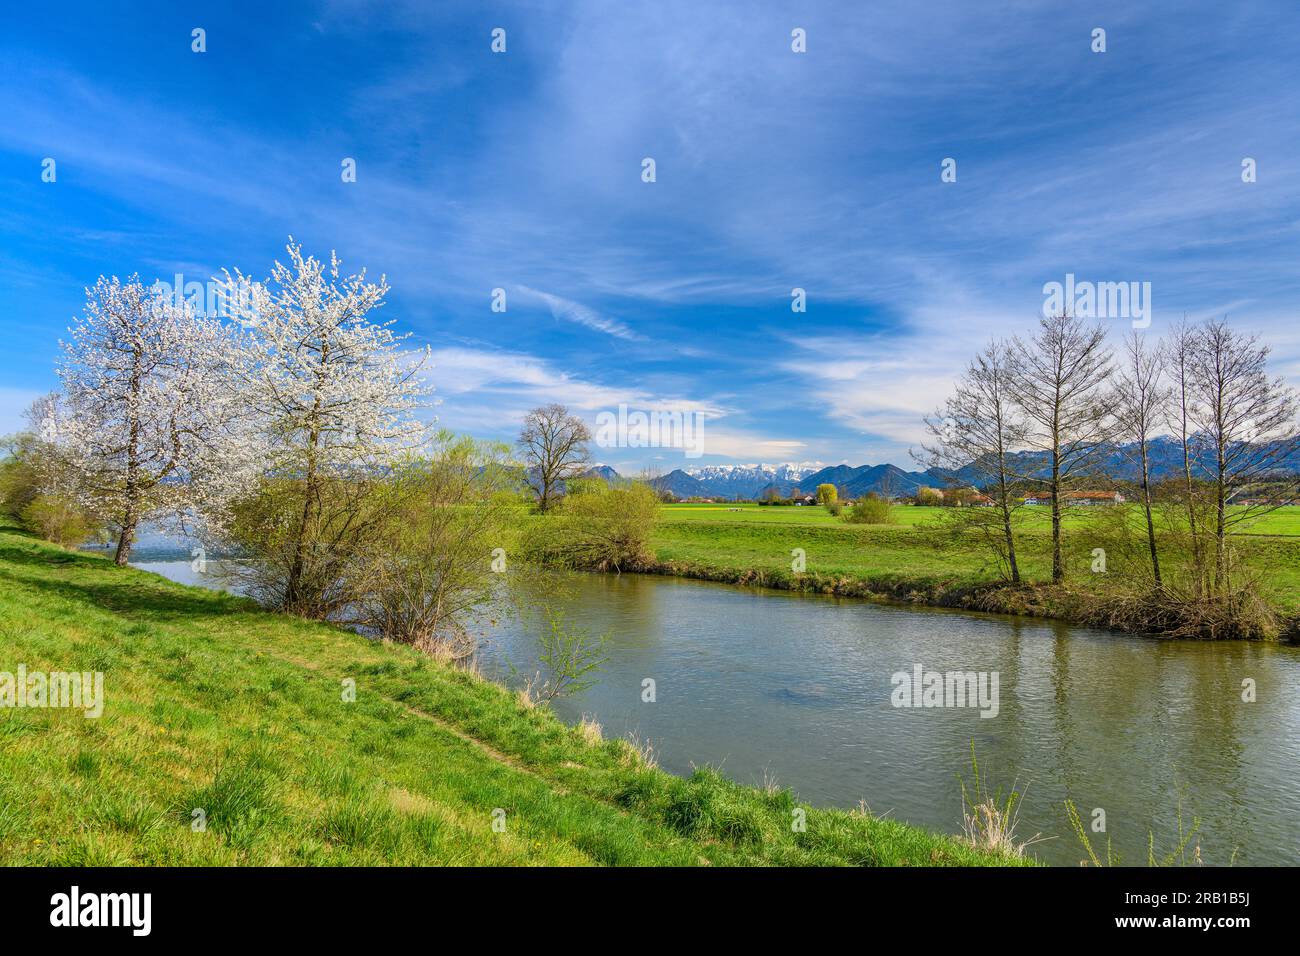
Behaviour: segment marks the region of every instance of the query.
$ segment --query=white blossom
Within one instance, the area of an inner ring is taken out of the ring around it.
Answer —
[[[267,474],[348,474],[357,469],[381,469],[401,452],[424,444],[428,427],[412,414],[426,405],[429,388],[418,375],[428,351],[413,356],[400,345],[406,337],[393,334],[390,322],[376,323],[367,314],[382,306],[388,287],[382,276],[378,283],[367,282],[364,273],[343,277],[335,254],[325,263],[304,255],[291,237],[287,247],[289,266],[276,261],[270,280],[253,284],[242,273],[225,271],[223,285],[232,316],[243,332],[230,355],[232,380],[255,423],[255,440],[266,456],[262,467]]]
[[[230,339],[219,322],[203,318],[148,289],[133,275],[124,283],[116,277],[101,277],[88,292],[83,317],[63,343],[58,372],[64,389],[50,433],[79,468],[83,494],[96,509],[111,516],[118,534],[117,563],[127,561],[139,522],[166,517],[185,518],[232,494],[247,478],[247,459],[239,454],[248,444],[241,439],[235,397],[228,385],[226,357]]]

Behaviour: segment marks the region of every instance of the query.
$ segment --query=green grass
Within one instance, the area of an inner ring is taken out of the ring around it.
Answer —
[[[683,780],[646,765],[626,741],[590,741],[543,709],[522,707],[506,689],[401,648],[374,643],[346,630],[263,612],[244,599],[178,584],[92,556],[68,552],[0,527],[0,671],[103,670],[106,704],[98,720],[64,709],[0,709],[0,864],[11,865],[570,865],[978,865],[1017,862],[899,822],[835,810],[807,809],[805,832],[790,826],[800,805],[789,791],[763,791],[738,785],[706,768]],[[342,701],[345,678],[356,681],[356,702]],[[504,833],[492,828],[495,810],[504,810]]]
[[[839,579],[874,582],[882,586],[967,587],[996,581],[999,571],[988,552],[972,542],[958,540],[942,530],[947,509],[895,505],[892,510],[893,524],[853,525],[831,516],[824,508],[719,503],[667,505],[651,543],[659,562],[684,571],[757,571],[768,577],[790,576],[793,549],[804,549],[807,572],[824,580]],[[1260,570],[1271,597],[1286,616],[1300,613],[1300,507],[1287,507],[1242,526],[1232,539],[1250,567]],[[1069,508],[1064,527],[1067,570],[1072,580],[1087,587],[1102,583],[1091,571],[1094,547],[1108,546],[1100,524],[1106,517],[1102,508]],[[1022,573],[1030,582],[1050,580],[1050,509],[1040,506],[1022,510],[1018,547]],[[1119,581],[1147,574],[1143,555],[1128,559],[1109,548],[1108,580]],[[1126,507],[1127,516],[1137,527],[1142,515],[1136,507]]]

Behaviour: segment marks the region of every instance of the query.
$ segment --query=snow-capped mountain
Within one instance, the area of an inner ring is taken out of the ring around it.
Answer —
[[[750,464],[702,466],[683,469],[689,475],[704,480],[715,478],[763,477],[767,479],[796,480],[823,468],[825,464],[819,461],[807,462],[772,464]]]
[[[753,498],[762,489],[770,485],[792,487],[805,477],[825,468],[822,462],[789,462],[774,464],[763,463],[755,464],[698,466],[674,471],[666,485],[679,496],[704,495],[728,498]]]
[[[971,464],[955,471],[935,468],[909,472],[891,464],[851,466],[844,464],[823,467],[818,463],[792,463],[780,465],[709,466],[675,470],[652,483],[680,498],[701,497],[757,499],[770,489],[785,498],[797,487],[802,493],[813,493],[820,483],[834,484],[842,496],[855,498],[873,492],[889,497],[912,495],[922,486],[942,488],[954,485],[977,486],[988,479],[986,474]],[[1133,445],[1111,444],[1099,447],[1092,471],[1111,480],[1136,481],[1139,474]],[[1178,474],[1182,466],[1181,445],[1167,435],[1152,440],[1147,448],[1151,476],[1156,481]],[[1045,453],[1022,451],[1009,455],[1014,473],[1041,478],[1048,474],[1049,464]],[[1280,474],[1300,474],[1300,454],[1280,455],[1273,469]],[[1194,456],[1202,475],[1212,471],[1211,449],[1201,447]]]

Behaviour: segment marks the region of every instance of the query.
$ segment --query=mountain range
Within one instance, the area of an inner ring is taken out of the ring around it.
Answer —
[[[747,499],[756,497],[762,489],[771,486],[787,489],[795,487],[812,475],[826,469],[822,462],[703,466],[677,470],[651,482],[656,487],[669,490],[679,498],[696,496],[732,499]]]
[[[969,465],[956,470],[932,468],[921,471],[907,471],[891,464],[850,466],[846,464],[826,466],[819,462],[801,463],[707,466],[678,469],[651,480],[650,484],[679,498],[702,497],[729,499],[759,499],[771,489],[785,498],[796,488],[805,493],[814,493],[818,484],[833,483],[844,497],[856,498],[873,492],[887,496],[911,496],[923,485],[937,488],[978,485],[986,479],[980,470]],[[1100,448],[1094,470],[1113,480],[1135,481],[1139,476],[1137,458],[1132,445],[1114,444]],[[1175,477],[1182,469],[1182,445],[1173,437],[1163,436],[1148,443],[1148,457],[1153,480]],[[1050,460],[1046,453],[1025,451],[1010,455],[1012,469],[1019,474],[1042,477],[1048,472]],[[611,481],[621,478],[609,465],[591,469],[587,474]],[[1282,470],[1300,474],[1300,454],[1284,460]]]
[[[912,495],[922,486],[944,487],[950,484],[949,473],[932,470],[924,472],[907,472],[892,464],[852,466],[841,464],[808,471],[787,467],[782,475],[771,474],[778,468],[743,470],[739,469],[724,476],[701,474],[703,469],[676,470],[651,482],[658,488],[669,491],[680,498],[694,496],[733,499],[757,499],[772,491],[787,498],[796,488],[805,493],[814,493],[819,484],[828,483],[835,485],[844,496],[855,498],[873,492],[889,496]]]

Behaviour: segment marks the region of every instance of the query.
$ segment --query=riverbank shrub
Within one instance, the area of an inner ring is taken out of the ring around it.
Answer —
[[[19,517],[25,527],[49,541],[67,548],[75,547],[90,540],[96,532],[96,525],[83,509],[70,499],[61,496],[41,494],[29,501],[20,511]]]
[[[1069,592],[1070,618],[1080,623],[1132,632],[1156,634],[1163,637],[1205,640],[1277,640],[1294,624],[1283,619],[1256,584],[1244,583],[1213,593],[1198,593],[1184,586],[1168,582],[1158,587],[1150,585],[1110,586],[1095,592]]]
[[[540,670],[525,683],[524,694],[530,705],[552,703],[556,698],[574,695],[595,685],[598,681],[596,675],[608,658],[604,652],[608,635],[595,636],[585,629],[568,624],[563,613],[553,606],[545,606],[542,610],[542,621],[537,639],[537,657]],[[582,725],[584,737],[591,735],[585,717]],[[594,728],[598,740],[600,732],[598,723]]]
[[[642,482],[634,482],[612,488],[601,483],[587,483],[576,493],[571,491],[551,515],[533,525],[530,531],[527,550],[531,556],[544,562],[573,568],[604,571],[637,570],[654,562],[654,554],[649,542],[659,520],[661,505],[653,488]]]
[[[264,477],[230,504],[222,529],[210,540],[211,550],[226,549],[244,558],[228,569],[240,590],[268,608],[315,619],[332,619],[345,611],[357,598],[348,575],[357,558],[400,513],[400,500],[385,483],[384,475],[360,474],[351,476],[319,476],[309,490],[304,481],[291,477]]]
[[[0,440],[0,512],[17,521],[27,530],[63,547],[74,547],[100,535],[107,525],[84,504],[76,474],[53,444],[43,441],[32,432],[23,432]]]
[[[479,613],[487,607],[508,566],[508,544],[516,498],[511,491],[516,476],[506,460],[508,448],[442,433],[431,456],[405,463],[388,475],[379,492],[386,501],[376,509],[381,519],[347,556],[342,569],[342,588],[350,598],[345,620],[395,642],[409,644],[443,659],[460,661],[472,656],[479,646],[474,626]]]
[[[503,444],[479,442],[444,431],[435,436],[422,455],[410,455],[383,470],[317,477],[311,492],[296,478],[266,478],[233,502],[211,545],[240,556],[228,569],[239,590],[269,609],[346,624],[393,642],[411,645],[445,660],[467,661],[477,649],[476,617],[492,600],[511,560],[517,533],[519,475]],[[308,510],[302,500],[308,493],[313,503]]]

